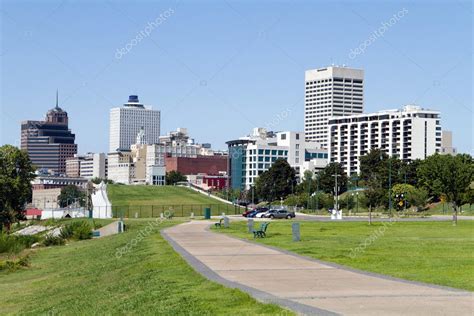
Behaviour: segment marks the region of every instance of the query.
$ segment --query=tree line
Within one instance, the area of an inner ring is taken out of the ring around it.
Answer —
[[[473,204],[474,189],[472,184],[474,180],[474,166],[472,157],[468,154],[448,155],[435,154],[423,160],[404,161],[395,157],[390,157],[379,149],[372,149],[367,155],[359,157],[360,173],[347,176],[339,163],[330,163],[321,171],[314,173],[307,171],[303,174],[300,183],[297,183],[295,170],[283,159],[279,159],[266,171],[260,174],[256,180],[255,185],[242,193],[249,200],[254,199],[253,203],[265,201],[271,203],[284,199],[286,204],[300,206],[307,208],[334,208],[334,195],[340,196],[349,190],[353,193],[360,192],[357,196],[361,207],[372,209],[390,209],[394,211],[399,211],[409,208],[424,210],[427,204],[442,201],[451,203],[456,214],[463,204]],[[350,208],[354,206],[355,194],[346,194],[346,198],[340,200],[339,208],[344,207]],[[335,185],[337,174],[337,188]]]

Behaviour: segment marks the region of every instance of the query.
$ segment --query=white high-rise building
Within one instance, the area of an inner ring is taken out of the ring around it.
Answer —
[[[316,141],[324,148],[328,147],[327,141],[328,133],[327,124],[329,118],[337,116],[345,116],[363,113],[364,93],[364,71],[360,69],[355,69],[344,67],[328,67],[319,69],[307,70],[305,74],[305,136],[307,141]]]
[[[379,148],[390,156],[405,160],[424,159],[433,154],[441,151],[442,135],[440,117],[440,112],[424,109],[418,106],[408,105],[399,110],[387,110],[374,113],[340,117],[330,119],[328,123],[330,134],[327,141],[330,145],[328,152],[330,162],[339,162],[347,175],[360,172],[360,164],[359,157],[365,155],[373,148]]]
[[[154,110],[139,103],[138,96],[132,94],[127,102],[122,107],[112,108],[110,112],[109,148],[109,152],[115,152],[119,150],[130,150],[130,146],[135,143],[136,137],[142,127],[147,139],[144,141],[148,144],[158,143],[160,134],[160,111]]]

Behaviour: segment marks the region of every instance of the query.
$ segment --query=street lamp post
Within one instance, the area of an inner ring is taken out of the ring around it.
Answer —
[[[316,201],[316,211],[320,210],[319,209],[319,199],[317,195],[319,190],[319,173],[317,173],[316,176],[316,195],[315,193]]]
[[[407,185],[407,180],[408,166],[410,165],[410,161],[408,161],[406,166],[404,178],[405,188],[406,191]],[[404,211],[406,214],[407,206],[407,193],[405,190],[404,205]]]
[[[338,211],[338,191],[337,176],[338,178],[337,169],[337,165],[336,167],[335,174],[332,176],[335,177],[335,190],[334,188],[335,196],[335,210]]]
[[[311,178],[309,178],[308,181],[308,195],[307,208],[309,212],[310,209],[310,205],[311,189]]]
[[[389,158],[389,193],[389,217],[393,216],[392,215],[392,198],[391,194],[392,178],[392,160],[390,156]]]
[[[359,210],[359,200],[358,198],[359,192],[356,192],[356,211],[358,214]]]
[[[352,194],[353,197],[355,194],[356,198],[356,213],[360,212],[359,211],[359,202],[358,197],[359,193],[357,192],[353,193]]]
[[[391,187],[392,185],[392,160],[389,154],[388,158],[389,170],[389,186],[388,190],[389,206],[389,217],[391,217],[392,207]],[[382,162],[383,158],[383,152],[381,152],[380,155],[380,159]]]

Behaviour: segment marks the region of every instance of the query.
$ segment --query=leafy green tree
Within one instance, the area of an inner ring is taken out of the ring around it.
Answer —
[[[104,182],[106,184],[112,184],[115,182],[112,180],[96,177],[91,180],[91,182],[95,184],[101,184],[99,183]]]
[[[34,169],[29,158],[27,153],[11,145],[5,145],[0,148],[0,231],[4,226],[8,232],[12,223],[24,218],[24,208],[26,204],[31,198],[31,180],[35,179]]]
[[[187,179],[185,175],[178,171],[173,170],[171,171],[166,173],[166,178],[165,178],[167,186],[168,185],[173,185],[179,182],[183,182],[187,181]]]
[[[409,184],[396,184],[392,189],[392,198],[396,204],[394,209],[403,210],[410,207],[415,207],[419,210],[423,210],[427,203],[428,198],[428,194],[426,190],[422,188],[417,188]]]
[[[307,201],[307,196],[304,194],[292,194],[288,195],[284,203],[285,203],[285,205],[291,206],[306,207]]]
[[[389,205],[389,189],[399,183],[404,183],[406,174],[407,183],[416,183],[416,172],[413,171],[418,162],[416,162],[411,166],[397,158],[393,157],[389,157],[386,153],[379,149],[372,149],[368,154],[359,158],[360,162],[360,178],[367,188],[367,197],[369,205],[369,208],[382,206],[388,209]]]
[[[77,202],[79,202],[80,207],[81,206],[85,206],[86,202],[86,196],[85,192],[84,192],[76,186],[74,185],[67,185],[61,189],[61,192],[58,198],[59,203],[60,207],[66,207]]]
[[[474,179],[474,165],[472,157],[467,154],[459,154],[455,156],[435,154],[429,157],[422,162],[418,168],[418,173],[420,182],[428,191],[431,196],[438,198],[443,194],[448,202],[452,203],[453,207],[453,224],[457,224],[457,216],[459,207],[462,206],[464,196],[469,191],[471,183]]]
[[[294,169],[290,166],[286,160],[282,159],[277,159],[268,170],[259,175],[256,181],[255,186],[258,196],[262,199],[270,202],[287,196],[292,193],[293,189],[296,185],[296,174]]]
[[[473,186],[471,183],[471,185],[467,192],[464,194],[463,199],[463,204],[469,204],[469,210],[471,210],[472,206],[473,203],[474,205],[474,189],[471,187]]]
[[[348,179],[345,173],[341,167],[339,163],[329,163],[324,169],[319,172],[319,190],[320,190],[326,193],[334,193],[335,183],[335,179],[334,175],[337,173],[338,194],[341,194],[345,192],[347,188],[347,183]]]

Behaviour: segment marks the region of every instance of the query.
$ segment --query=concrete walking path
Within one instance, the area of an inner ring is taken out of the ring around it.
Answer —
[[[195,269],[208,278],[230,287],[237,287],[260,300],[276,303],[302,314],[315,315],[437,315],[474,315],[474,293],[466,291],[407,281],[356,271],[336,265],[306,258],[283,251],[209,231],[210,222],[194,221],[171,227],[161,233],[171,244]]]

